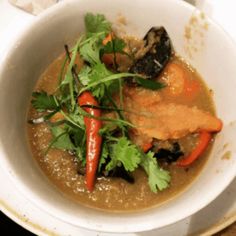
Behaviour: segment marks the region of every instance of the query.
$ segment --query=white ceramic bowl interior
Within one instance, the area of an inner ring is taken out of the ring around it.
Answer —
[[[205,206],[220,194],[236,175],[236,143],[235,139],[236,123],[236,99],[234,99],[236,88],[236,68],[235,64],[236,54],[235,46],[226,34],[210,20],[204,17],[192,7],[179,0],[151,0],[147,1],[141,0],[132,1],[122,0],[108,1],[110,0],[67,0],[50,9],[35,20],[30,26],[15,42],[9,50],[8,56],[0,66],[0,164],[8,172],[15,184],[31,202],[53,215],[69,223],[98,231],[117,232],[134,232],[148,230],[168,225],[191,215]],[[172,40],[176,52],[188,61],[202,76],[213,91],[218,115],[224,122],[224,127],[222,131],[217,137],[209,160],[199,177],[191,187],[187,189],[184,193],[168,203],[156,208],[141,212],[122,214],[115,214],[93,210],[75,203],[64,197],[46,178],[31,155],[27,142],[26,128],[26,116],[31,94],[37,80],[46,67],[63,51],[63,45],[74,40],[83,30],[83,17],[86,12],[103,13],[114,23],[120,14],[127,19],[127,26],[122,28],[129,34],[142,37],[150,27],[163,25],[167,30]],[[197,17],[199,25],[193,29],[191,42],[186,42],[185,33],[189,26],[189,20],[193,14]],[[222,158],[227,151],[231,154],[229,159]]]

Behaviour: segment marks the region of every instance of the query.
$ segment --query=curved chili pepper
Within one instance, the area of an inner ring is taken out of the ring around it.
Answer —
[[[141,148],[143,148],[141,149],[145,152],[149,151],[152,147],[153,146],[152,142],[148,143],[144,143]]]
[[[185,158],[178,161],[177,162],[176,164],[179,166],[184,167],[189,165],[195,161],[197,159],[198,159],[201,154],[205,151],[208,146],[209,143],[211,139],[211,133],[210,133],[206,131],[203,131],[199,133],[199,139],[198,143],[194,149],[192,151],[189,156],[185,157]]]
[[[86,138],[87,136],[86,143],[86,184],[87,188],[89,191],[93,191],[96,174],[97,169],[100,155],[102,141],[102,137],[99,135],[99,131],[102,125],[102,121],[94,118],[86,117],[85,115],[84,119],[86,130]],[[91,92],[86,91],[81,94],[78,98],[78,103],[80,106],[87,105],[98,106],[98,103],[94,97]],[[95,116],[96,117],[100,117],[101,115],[101,110],[87,107],[83,109],[91,115]]]

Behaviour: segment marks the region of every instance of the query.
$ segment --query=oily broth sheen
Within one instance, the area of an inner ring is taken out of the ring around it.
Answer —
[[[45,157],[45,151],[52,137],[49,128],[46,124],[40,124],[34,125],[28,124],[27,126],[29,141],[33,156],[37,161],[45,174],[58,189],[68,197],[81,204],[94,208],[116,212],[123,211],[134,211],[149,208],[163,203],[180,193],[190,185],[197,176],[205,164],[210,149],[199,159],[191,166],[187,168],[181,168],[177,167],[173,164],[168,166],[162,166],[170,171],[172,177],[170,187],[163,191],[156,194],[150,191],[147,180],[146,174],[140,169],[134,172],[135,184],[130,184],[122,179],[114,178],[98,178],[93,192],[89,194],[84,183],[84,177],[78,174],[78,164],[76,158],[65,151],[55,149],[51,149]],[[159,91],[162,97],[169,102],[179,103],[189,105],[194,105],[201,109],[206,110],[214,114],[214,108],[211,96],[209,90],[204,83],[196,71],[189,66],[178,57],[174,57],[173,61],[180,64],[184,67],[188,74],[190,79],[198,80],[200,83],[201,90],[197,98],[192,101],[186,101],[180,96],[171,98],[165,94],[165,91]],[[49,93],[53,93],[57,87],[58,83],[58,77],[64,58],[65,57],[61,56],[53,62],[41,76],[35,88],[35,91],[43,90]],[[178,141],[188,152],[195,143],[196,138],[192,137],[187,137]],[[29,120],[40,116],[31,106],[28,115]]]

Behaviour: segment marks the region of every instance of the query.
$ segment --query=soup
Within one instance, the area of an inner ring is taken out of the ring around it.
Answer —
[[[43,171],[53,183],[67,196],[81,204],[94,208],[111,211],[129,211],[140,210],[156,206],[165,202],[176,196],[189,186],[199,174],[205,163],[214,139],[213,133],[220,131],[222,125],[220,120],[216,118],[211,93],[197,72],[180,57],[169,51],[171,47],[166,31],[161,28],[152,28],[142,40],[129,37],[121,39],[113,33],[106,33],[102,42],[103,48],[98,50],[100,54],[88,53],[89,45],[85,49],[80,45],[79,53],[70,51],[66,45],[66,53],[57,58],[46,70],[37,82],[28,116],[28,133],[32,153]],[[88,187],[88,160],[89,140],[94,152],[99,149],[99,158],[96,165],[95,175],[96,179]],[[99,70],[103,84],[97,81],[85,82],[89,78],[94,78],[93,68],[97,69],[95,75]],[[88,92],[93,95],[90,103],[83,104],[81,97]],[[156,56],[156,52],[153,47],[162,49],[162,55]],[[96,126],[100,125],[95,135],[90,126]],[[92,132],[93,144],[88,136],[89,129]],[[85,41],[94,36],[94,31],[92,36],[87,34]],[[63,106],[59,107],[57,99],[63,102]],[[97,16],[87,14],[87,24],[89,18]],[[102,137],[99,148],[95,145]],[[60,95],[66,91],[68,98]],[[69,112],[73,104],[73,114]],[[72,85],[69,76],[74,80]],[[95,62],[99,55],[99,63]]]

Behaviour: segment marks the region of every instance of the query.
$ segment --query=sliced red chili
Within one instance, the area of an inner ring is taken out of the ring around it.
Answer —
[[[101,150],[102,138],[99,133],[100,127],[101,129],[102,124],[101,120],[99,120],[95,118],[87,117],[85,115],[84,119],[86,130],[86,184],[87,188],[89,191],[93,191],[99,160]],[[89,105],[98,106],[99,105],[97,101],[94,97],[91,92],[86,91],[81,94],[78,99],[78,104],[81,106],[85,105]],[[101,113],[100,109],[96,109],[88,107],[84,107],[83,109],[88,113],[93,116],[96,117],[100,117]]]
[[[201,156],[208,146],[209,143],[211,139],[211,133],[210,133],[206,131],[203,131],[199,133],[199,140],[197,145],[196,146],[188,156],[183,159],[180,159],[176,164],[183,167],[187,166],[191,164],[197,159]]]

